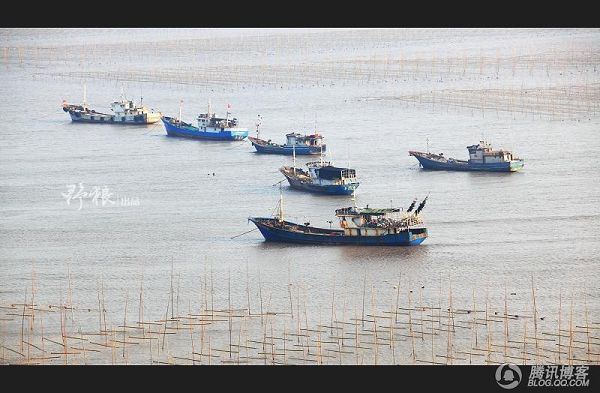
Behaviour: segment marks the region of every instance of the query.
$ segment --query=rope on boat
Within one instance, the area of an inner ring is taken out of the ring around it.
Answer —
[[[258,229],[259,228],[255,228],[251,230],[250,230],[234,236],[229,239],[233,239],[241,236],[254,231]]]

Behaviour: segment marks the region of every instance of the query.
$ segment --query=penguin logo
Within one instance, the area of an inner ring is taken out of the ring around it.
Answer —
[[[519,367],[513,364],[504,363],[498,367],[495,374],[495,378],[499,386],[505,389],[512,389],[519,385],[523,376]]]

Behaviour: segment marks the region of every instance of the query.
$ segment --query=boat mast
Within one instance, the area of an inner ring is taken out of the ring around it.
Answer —
[[[320,149],[320,166],[323,167],[323,146],[321,142]]]
[[[183,99],[180,99],[179,112],[179,123],[181,126],[182,110]]]
[[[259,128],[261,124],[261,116],[259,113],[257,123],[256,122],[256,127],[257,139],[260,139],[260,135]]]
[[[296,158],[295,147],[295,143],[292,145],[293,149],[293,170],[294,176],[296,173]]]
[[[230,113],[229,111],[230,109],[230,105],[228,102],[227,106],[226,119],[225,127],[228,127],[228,117]]]
[[[83,103],[83,107],[86,108],[87,108],[87,97],[86,84],[84,84],[84,88]]]
[[[284,219],[283,202],[282,186],[280,181],[279,185],[280,191],[279,211],[278,220],[281,223],[283,223]]]
[[[427,148],[427,153],[430,154],[429,147],[429,140],[430,139],[426,138]]]

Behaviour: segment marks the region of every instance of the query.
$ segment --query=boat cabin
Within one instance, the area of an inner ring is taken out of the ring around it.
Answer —
[[[198,127],[201,129],[206,130],[206,128],[229,128],[238,126],[238,118],[227,119],[229,118],[219,118],[215,116],[215,113],[204,113],[198,115]]]
[[[484,141],[480,141],[480,143],[476,145],[467,146],[469,153],[469,162],[473,163],[484,164],[496,163],[509,162],[513,160],[513,156],[510,151],[502,150],[493,150],[490,144]]]
[[[356,179],[356,173],[355,169],[345,168],[332,166],[329,162],[316,162],[307,164],[311,177],[316,178],[335,181],[347,179]]]
[[[124,100],[112,102],[110,108],[115,114],[116,116],[135,115],[147,113],[149,112],[148,108],[141,106],[136,106],[133,101],[122,99]]]
[[[335,213],[340,220],[340,226],[344,229],[346,236],[379,236],[388,233],[396,233],[399,231],[404,230],[413,225],[421,224],[422,220],[418,215],[406,213],[400,208],[365,208],[349,207],[347,208],[337,209]]]
[[[134,105],[133,101],[123,100],[121,101],[116,101],[112,103],[111,104],[111,110],[117,115],[122,115],[126,114],[134,109]]]
[[[293,133],[286,134],[287,142],[285,143],[289,146],[297,145],[316,146],[321,146],[322,142],[323,136],[317,133],[309,135],[304,135],[297,133]]]

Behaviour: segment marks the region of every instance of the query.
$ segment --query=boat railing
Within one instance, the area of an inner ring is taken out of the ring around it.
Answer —
[[[381,216],[374,220],[368,222],[363,226],[374,228],[385,228],[389,229],[396,228],[408,228],[409,226],[413,226],[418,225],[424,223],[420,216],[413,214],[408,214],[398,219],[389,217]]]
[[[329,161],[313,161],[306,163],[307,168],[308,167],[316,167],[327,166],[331,166],[331,162]]]
[[[336,216],[351,215],[358,215],[358,212],[356,208],[352,207],[349,207],[345,208],[335,209],[335,214]]]
[[[356,177],[356,173],[354,169],[344,169],[346,170],[342,170],[341,173],[342,178],[354,178]]]

